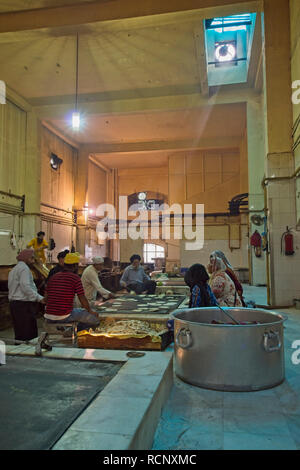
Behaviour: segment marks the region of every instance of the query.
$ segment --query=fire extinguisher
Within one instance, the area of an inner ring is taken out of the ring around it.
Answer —
[[[250,243],[254,248],[255,256],[257,257],[261,257],[262,253],[262,238],[258,231],[256,229],[255,232],[251,235],[250,239]]]
[[[286,227],[286,232],[283,233],[281,239],[281,254],[283,254],[283,250],[286,256],[290,256],[294,254],[293,243],[293,235],[288,227]],[[284,243],[284,250],[283,247],[283,241]]]

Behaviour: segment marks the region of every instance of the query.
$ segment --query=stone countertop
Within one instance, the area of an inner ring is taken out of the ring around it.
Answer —
[[[71,361],[71,359],[91,361],[121,361],[125,363],[118,373],[67,430],[54,446],[52,450],[146,450],[151,448],[153,438],[162,409],[169,395],[173,382],[173,351],[156,352],[148,351],[141,358],[129,358],[126,351],[86,349],[60,348],[54,347],[51,352],[42,352],[46,364],[47,358],[60,359]],[[7,355],[35,356],[34,346],[23,345],[21,346],[7,346]]]

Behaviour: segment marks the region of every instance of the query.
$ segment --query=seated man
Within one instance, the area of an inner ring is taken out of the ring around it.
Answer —
[[[94,328],[100,325],[100,321],[97,313],[92,311],[86,298],[80,277],[77,273],[79,260],[79,256],[74,253],[68,253],[64,260],[64,270],[52,276],[47,284],[45,297],[46,303],[46,312],[44,316],[47,321],[52,322],[61,322],[66,323],[75,321],[80,322],[78,325],[78,331],[85,329]],[[76,293],[81,304],[82,308],[73,308],[73,302]]]
[[[93,257],[92,260],[93,264],[85,268],[81,277],[82,284],[84,289],[85,295],[88,301],[88,302],[95,301],[98,293],[105,299],[111,298],[115,298],[114,294],[104,288],[101,283],[98,276],[102,269],[104,261],[102,257]]]
[[[141,257],[136,254],[132,255],[130,259],[131,265],[126,268],[120,280],[120,285],[126,288],[129,292],[132,290],[138,294],[145,292],[148,294],[155,294],[156,285],[155,281],[151,281],[149,276],[145,273],[144,268],[140,265]]]

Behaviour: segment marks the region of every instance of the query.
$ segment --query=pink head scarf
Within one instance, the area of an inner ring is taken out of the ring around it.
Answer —
[[[26,250],[22,250],[16,258],[18,261],[22,261],[25,262],[29,259],[34,255],[34,250],[30,249],[24,249]]]

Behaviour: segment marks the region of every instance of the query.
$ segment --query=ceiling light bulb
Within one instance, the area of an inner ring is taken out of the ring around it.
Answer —
[[[236,56],[236,49],[234,45],[232,44],[223,44],[218,46],[216,49],[216,59],[221,62],[232,61]]]
[[[80,113],[76,112],[73,112],[72,117],[72,128],[75,130],[79,130],[80,126]]]
[[[222,57],[226,57],[228,53],[228,46],[224,45],[226,46],[222,46],[220,49],[220,54]]]

